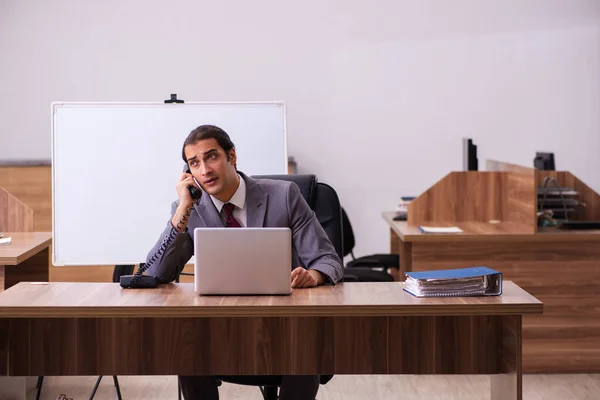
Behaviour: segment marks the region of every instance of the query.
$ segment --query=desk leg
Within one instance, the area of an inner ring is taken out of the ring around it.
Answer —
[[[502,373],[491,377],[491,400],[522,400],[522,316],[511,315],[502,317],[501,369]]]
[[[398,254],[400,258],[400,270],[393,269],[390,272],[393,277],[395,281],[405,281],[405,272],[409,272],[412,271],[412,243],[408,243],[401,240],[399,236],[390,228],[390,254]]]
[[[398,235],[391,229],[390,230],[390,254],[400,254],[400,249],[401,241]]]
[[[0,290],[5,290],[18,283],[24,281],[28,281],[49,282],[49,249],[46,248],[30,258],[15,266],[0,266],[0,283],[2,283]]]
[[[400,265],[399,275],[400,279],[397,280],[404,281],[405,279],[405,272],[412,272],[412,243],[403,242],[398,238],[399,245]]]

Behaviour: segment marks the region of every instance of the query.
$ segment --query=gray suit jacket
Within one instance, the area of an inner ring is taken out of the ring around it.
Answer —
[[[324,274],[329,282],[334,284],[341,280],[343,273],[342,262],[315,215],[306,202],[295,183],[284,181],[264,179],[253,179],[239,172],[246,185],[247,227],[289,227],[292,232],[293,250],[291,270],[299,266],[320,271]],[[193,242],[193,232],[196,227],[223,227],[224,225],[209,195],[204,193],[196,203],[190,215],[186,232],[179,233],[165,251],[147,270],[148,275],[157,276],[162,283],[172,282],[194,253]],[[173,229],[170,218],[165,229],[148,255],[147,262],[157,253],[166,237],[170,235]],[[178,205],[178,200],[172,204],[171,217]]]

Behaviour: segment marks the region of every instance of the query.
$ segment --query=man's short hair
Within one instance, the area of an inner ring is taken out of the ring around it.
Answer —
[[[202,140],[211,139],[215,139],[219,145],[225,152],[228,162],[230,159],[229,151],[235,147],[228,134],[222,129],[213,125],[201,125],[190,132],[183,144],[182,151],[182,159],[187,163],[185,152],[185,146],[192,145]]]

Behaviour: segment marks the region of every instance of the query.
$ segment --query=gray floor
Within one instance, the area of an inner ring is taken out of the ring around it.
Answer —
[[[363,400],[374,399],[477,400],[489,399],[490,378],[486,376],[378,376],[337,376],[329,383],[321,387],[317,400],[359,399]],[[574,375],[524,375],[524,400],[600,400],[600,374],[578,374]],[[176,378],[170,376],[148,377],[124,377],[119,377],[123,399],[128,400],[177,399]],[[58,394],[64,393],[75,400],[88,398],[97,377],[47,377],[44,382],[41,400],[55,400]],[[220,391],[222,399],[261,400],[260,391],[256,388],[228,384],[224,384]],[[110,377],[104,377],[95,399],[100,400],[117,398]],[[28,399],[35,399],[35,392],[32,387],[28,394]]]

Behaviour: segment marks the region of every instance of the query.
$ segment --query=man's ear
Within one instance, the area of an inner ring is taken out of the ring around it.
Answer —
[[[229,162],[233,165],[235,166],[237,163],[237,157],[236,153],[235,148],[232,148],[229,152]]]

